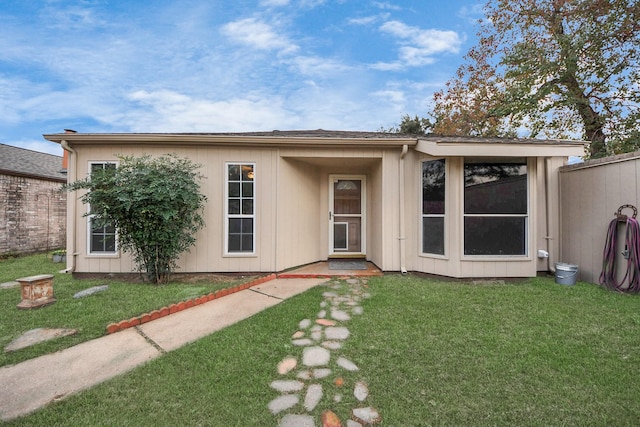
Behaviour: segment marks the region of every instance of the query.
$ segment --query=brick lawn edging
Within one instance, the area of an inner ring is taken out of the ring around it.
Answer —
[[[276,274],[270,274],[270,275],[259,278],[252,281],[229,288],[222,289],[202,296],[172,304],[166,307],[146,313],[140,315],[127,320],[109,324],[106,329],[107,335],[154,320],[213,300],[253,287],[271,280],[276,279]]]

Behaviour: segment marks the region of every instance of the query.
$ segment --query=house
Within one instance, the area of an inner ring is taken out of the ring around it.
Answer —
[[[568,157],[584,155],[583,143],[574,141],[417,136],[381,133],[314,130],[241,133],[181,134],[95,134],[70,133],[48,134],[44,138],[59,143],[70,153],[69,181],[85,178],[91,169],[117,163],[117,155],[158,155],[173,153],[202,165],[203,193],[209,198],[204,213],[206,225],[198,234],[196,246],[180,260],[180,272],[275,272],[331,258],[362,257],[386,271],[414,271],[452,277],[530,277],[549,269],[549,264],[559,252],[559,222],[558,171]],[[68,270],[80,273],[131,273],[132,260],[117,249],[114,229],[91,227],[86,208],[76,197],[68,197],[68,249]]]
[[[66,242],[66,192],[60,191],[67,178],[66,173],[63,169],[63,157],[0,144],[0,255],[30,253],[64,247]]]

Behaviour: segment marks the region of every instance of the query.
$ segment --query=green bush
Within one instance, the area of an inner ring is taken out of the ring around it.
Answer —
[[[68,191],[89,190],[81,196],[82,202],[91,206],[90,214],[98,225],[111,224],[117,228],[119,248],[132,254],[139,270],[153,283],[166,283],[176,267],[179,255],[195,244],[195,233],[205,225],[200,213],[207,198],[201,194],[199,180],[203,177],[196,171],[200,166],[187,159],[179,158],[175,155],[167,155],[156,158],[146,155],[140,157],[119,156],[120,162],[118,168],[106,168],[93,171],[90,176],[67,186]]]

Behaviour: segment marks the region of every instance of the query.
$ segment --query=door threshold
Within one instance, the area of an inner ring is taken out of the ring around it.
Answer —
[[[334,259],[332,260],[339,259],[359,259],[366,260],[366,255],[362,254],[333,254],[335,255],[330,255],[329,254],[328,259]]]

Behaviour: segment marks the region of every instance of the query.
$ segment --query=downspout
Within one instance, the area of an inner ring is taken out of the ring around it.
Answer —
[[[546,215],[545,228],[546,226],[546,233],[545,237],[548,255],[547,260],[547,270],[552,273],[555,273],[555,262],[552,261],[555,255],[552,250],[553,246],[552,241],[553,239],[550,221],[551,215],[550,197],[549,184],[550,178],[549,157],[545,157],[545,193]]]
[[[403,275],[407,274],[406,263],[406,247],[405,202],[405,193],[404,189],[405,183],[404,161],[405,157],[408,152],[408,145],[404,143],[399,162],[399,243],[400,265],[400,271]]]
[[[67,273],[74,273],[76,266],[76,228],[77,206],[77,201],[72,197],[71,212],[67,209],[67,215],[71,215],[67,219],[67,231],[69,235],[67,237],[67,247],[68,251],[67,262],[67,267],[64,271]],[[75,150],[71,148],[66,140],[61,140],[61,145],[63,149],[70,153],[69,169],[67,177],[67,183],[75,182],[77,179],[77,156]],[[67,203],[67,207],[69,207],[69,203]]]

